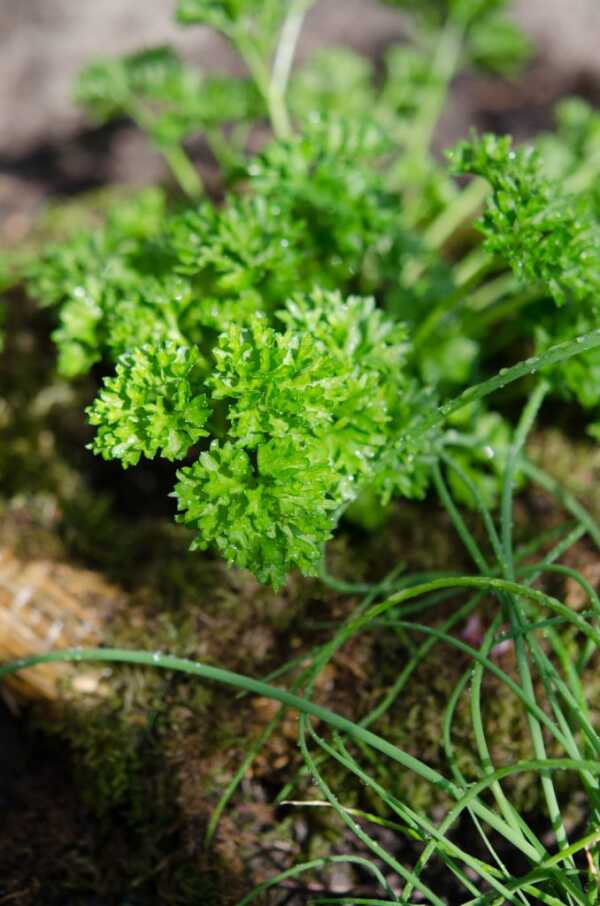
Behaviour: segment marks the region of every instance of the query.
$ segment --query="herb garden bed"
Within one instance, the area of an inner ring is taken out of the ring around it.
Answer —
[[[521,100],[474,117],[481,128],[515,133],[522,145],[488,132],[454,144],[447,158],[437,154],[451,89],[488,85],[498,98],[539,96],[521,74],[531,48],[496,2],[403,3],[408,36],[373,61],[344,49],[320,52],[292,71],[294,51],[309,2],[179,0],[181,24],[208,24],[226,37],[245,65],[249,78],[199,74],[166,47],[90,64],[78,80],[77,96],[108,136],[128,118],[145,130],[172,170],[163,187],[136,191],[108,186],[54,206],[25,230],[0,264],[5,317],[0,375],[0,647],[2,690],[0,904],[140,904],[470,903],[596,904],[599,890],[598,739],[599,430],[600,126],[592,85],[552,114],[549,96],[524,120]],[[208,167],[187,156],[201,133]]]

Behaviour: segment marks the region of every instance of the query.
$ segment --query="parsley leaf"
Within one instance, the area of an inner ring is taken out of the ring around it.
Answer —
[[[559,306],[570,299],[581,300],[596,295],[600,289],[600,257],[598,242],[599,234],[585,199],[564,194],[543,175],[540,157],[533,148],[513,149],[511,138],[488,134],[460,144],[449,154],[454,172],[476,174],[487,179],[493,190],[478,226],[485,237],[485,248],[509,263],[517,277],[524,283],[541,282]]]
[[[117,362],[115,376],[106,378],[97,398],[87,411],[90,424],[98,426],[97,434],[89,448],[106,459],[120,459],[125,468],[137,464],[142,456],[152,459],[158,454],[169,460],[181,459],[198,439],[208,434],[205,427],[210,411],[205,394],[202,390],[203,363],[198,350],[167,342],[158,346],[145,345],[122,355]]]

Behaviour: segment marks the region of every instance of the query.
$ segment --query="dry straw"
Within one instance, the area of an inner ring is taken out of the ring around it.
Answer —
[[[95,572],[47,559],[22,561],[10,547],[0,546],[0,661],[13,660],[52,650],[82,646],[97,646],[103,643],[103,627],[124,601],[124,594]],[[11,704],[19,698],[56,700],[67,686],[79,694],[98,693],[101,674],[95,669],[83,672],[68,664],[52,663],[33,667],[7,679],[9,689],[8,698]]]

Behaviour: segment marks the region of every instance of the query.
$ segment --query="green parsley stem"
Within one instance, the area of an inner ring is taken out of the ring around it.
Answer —
[[[204,189],[202,180],[197,170],[182,147],[178,145],[168,145],[160,148],[161,151],[181,189],[192,199],[197,199],[203,195]]]

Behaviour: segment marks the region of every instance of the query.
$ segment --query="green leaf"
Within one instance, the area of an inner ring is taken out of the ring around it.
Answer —
[[[510,425],[499,413],[487,410],[479,403],[457,412],[449,421],[450,429],[443,439],[443,443],[452,449],[452,457],[462,471],[473,484],[485,505],[490,509],[497,504],[502,486],[502,482],[513,433]],[[448,479],[455,500],[473,508],[477,506],[471,491],[459,473],[452,469],[448,469]],[[522,482],[522,477],[517,474],[516,483],[517,488]]]
[[[339,294],[316,291],[308,298],[294,300],[280,316],[287,324],[286,332],[278,333],[262,319],[256,317],[246,329],[233,325],[220,338],[215,354],[217,370],[208,380],[215,398],[230,400],[228,415],[231,435],[253,448],[271,437],[319,437],[324,450],[338,471],[341,496],[356,496],[356,488],[351,484],[371,475],[376,460],[385,445],[391,406],[404,378],[403,368],[406,348],[403,328],[391,326],[376,309],[372,299],[350,298],[345,302]]]
[[[192,445],[209,433],[204,429],[210,412],[205,394],[201,391],[204,366],[197,350],[168,342],[157,346],[146,345],[122,355],[117,362],[115,376],[106,378],[100,394],[87,411],[90,424],[98,426],[97,434],[89,448],[106,459],[120,459],[124,467],[137,464],[141,456],[152,459],[158,454],[169,460],[182,459]]]
[[[208,26],[220,32],[232,42],[244,58],[251,56],[264,62],[272,55],[280,28],[293,0],[177,0],[176,9],[176,17],[178,22],[184,25],[198,24]]]
[[[382,104],[392,110],[403,120],[412,121],[429,93],[443,88],[443,80],[432,66],[430,57],[419,48],[401,44],[390,47],[385,54],[385,79],[380,98]]]
[[[97,119],[102,122],[124,115],[131,116],[148,133],[160,147],[177,144],[193,133],[230,122],[256,118],[262,111],[262,103],[255,87],[250,81],[223,75],[207,76],[185,64],[171,47],[163,46],[120,58],[99,60],[89,65],[81,72],[76,87],[75,99]]]
[[[493,12],[475,24],[469,35],[469,54],[471,59],[477,66],[502,76],[516,76],[532,54],[532,44],[528,37],[517,25],[501,14]]]
[[[314,251],[307,243],[304,224],[293,221],[276,201],[262,196],[236,197],[231,195],[219,210],[208,204],[189,210],[174,218],[169,225],[169,239],[177,257],[176,270],[192,280],[196,289],[195,317],[200,324],[222,331],[231,322],[244,323],[258,311],[272,311],[281,304],[281,300],[304,286],[304,270],[311,274],[317,268],[312,262]]]
[[[185,514],[181,519],[198,530],[198,546],[217,545],[231,562],[250,568],[261,580],[279,584],[288,570],[296,566],[311,575],[317,567],[323,543],[329,537],[344,507],[375,479],[381,459],[386,455],[392,418],[409,419],[411,386],[403,374],[407,347],[405,329],[386,320],[372,300],[354,297],[345,300],[338,294],[316,290],[308,297],[295,297],[279,315],[286,327],[283,333],[275,331],[263,317],[255,317],[246,328],[233,324],[220,338],[215,354],[216,369],[207,382],[214,400],[224,401],[230,439],[223,444],[214,443],[194,466],[180,471],[176,495]],[[395,475],[395,488],[415,488],[414,480],[396,477],[403,465],[388,462]],[[397,404],[399,388],[406,391],[406,397]]]
[[[479,355],[479,344],[472,339],[460,333],[456,333],[435,340],[420,353],[420,369],[425,383],[434,386],[446,383],[452,385],[463,385],[468,383],[470,377],[473,373],[473,367]]]
[[[252,17],[260,13],[265,0],[178,0],[176,8],[177,20],[183,24],[204,24],[219,30],[226,31],[233,25],[248,17]]]
[[[214,441],[193,465],[180,470],[174,493],[181,512],[177,519],[197,532],[193,547],[202,549],[215,544],[229,563],[251,570],[261,582],[270,583],[276,588],[282,585],[289,571],[297,567],[306,575],[317,574],[324,544],[330,537],[335,524],[336,500],[330,495],[335,483],[335,472],[323,459],[323,453],[319,444],[307,440],[299,444],[284,437],[272,440],[261,448],[255,462],[248,453],[238,445]]]
[[[449,20],[455,25],[460,25],[465,29],[482,19],[495,14],[500,9],[508,5],[508,0],[384,0],[390,5],[399,7],[422,19],[425,23],[435,27],[439,27]]]
[[[581,406],[588,409],[600,405],[600,353],[596,348],[590,351],[561,363],[548,370],[547,379],[551,381],[557,394],[565,399],[577,399]],[[572,340],[597,328],[600,320],[598,310],[579,311],[575,314],[567,308],[548,314],[531,316],[536,352],[541,353],[558,343]]]
[[[544,162],[544,169],[549,179],[560,185],[563,180],[568,180],[575,185],[577,193],[584,193],[597,222],[600,218],[600,113],[580,98],[568,98],[558,104],[556,111],[557,128],[555,132],[543,134],[536,138],[536,145]]]
[[[74,377],[88,371],[95,362],[99,360],[99,329],[102,318],[102,310],[94,299],[94,293],[87,291],[85,287],[76,287],[72,297],[63,305],[60,312],[60,325],[52,334],[52,338],[59,348],[58,369],[64,377]]]
[[[579,301],[597,296],[600,289],[600,257],[599,232],[585,199],[563,194],[558,187],[544,177],[539,157],[533,148],[513,149],[511,138],[487,134],[467,142],[461,142],[449,155],[454,172],[476,174],[487,179],[492,188],[485,212],[478,225],[485,238],[485,249],[508,262],[522,283],[541,283],[559,306],[570,300]]]
[[[303,132],[289,139],[276,141],[267,146],[260,156],[249,162],[248,171],[252,191],[273,200],[292,222],[303,224],[306,235],[325,268],[327,283],[333,287],[349,280],[359,271],[367,251],[375,250],[384,243],[389,233],[399,228],[399,199],[386,190],[380,165],[392,147],[380,128],[371,122],[333,117],[323,117],[309,123]],[[314,282],[324,285],[320,275]]]
[[[289,106],[292,113],[303,121],[320,117],[325,110],[330,115],[345,117],[372,117],[375,104],[375,94],[373,86],[373,69],[369,59],[344,47],[322,49],[314,53],[293,75],[289,89]]]

